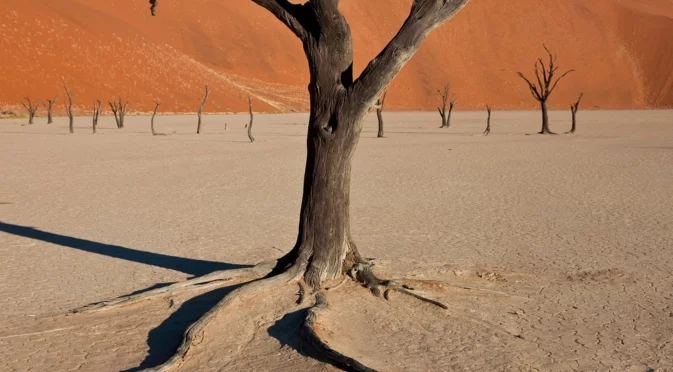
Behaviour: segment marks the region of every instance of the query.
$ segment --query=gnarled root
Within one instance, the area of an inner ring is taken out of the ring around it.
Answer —
[[[172,357],[167,361],[161,365],[153,368],[146,369],[145,372],[167,372],[179,366],[185,359],[190,348],[202,340],[204,331],[207,325],[216,317],[219,312],[224,311],[232,304],[245,297],[268,290],[277,286],[286,284],[298,279],[302,272],[299,267],[293,266],[286,271],[280,274],[248,283],[233,291],[225,297],[196,322],[189,327],[184,335],[183,342]]]
[[[258,279],[267,275],[272,271],[276,264],[276,261],[267,261],[250,268],[231,270],[218,271],[199,277],[193,279],[133,295],[123,296],[113,300],[100,302],[87,305],[70,311],[71,314],[82,313],[94,313],[118,308],[130,305],[146,300],[158,297],[172,296],[176,294],[193,290],[201,290],[217,288],[228,284],[232,279],[241,278],[245,278],[251,280]]]
[[[412,297],[424,302],[432,304],[444,309],[448,309],[448,307],[441,302],[425,297],[413,292],[413,288],[403,285],[401,285],[391,280],[381,280],[375,276],[371,268],[372,265],[368,263],[358,263],[350,269],[349,274],[353,279],[362,284],[372,292],[375,296],[380,297],[382,293],[380,292],[383,288],[383,296],[387,301],[392,290]]]
[[[363,372],[375,372],[375,370],[366,366],[354,359],[340,353],[328,346],[327,343],[321,340],[315,329],[319,313],[328,308],[328,303],[326,297],[322,292],[318,292],[315,296],[316,302],[308,311],[301,330],[301,335],[304,340],[310,344],[318,355],[333,362],[335,365],[348,371]]]

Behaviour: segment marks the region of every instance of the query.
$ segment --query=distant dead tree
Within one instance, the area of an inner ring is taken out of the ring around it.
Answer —
[[[383,95],[377,99],[376,105],[373,107],[375,107],[377,112],[378,126],[378,131],[377,138],[381,138],[384,137],[384,126],[382,113],[384,108],[385,100],[387,95],[387,91],[384,91]]]
[[[64,102],[66,113],[69,119],[69,131],[72,135],[74,132],[74,116],[72,110],[73,101],[71,92],[68,88],[63,77],[61,77],[66,95],[67,99],[67,102]]]
[[[250,141],[253,142],[255,141],[254,136],[253,138],[252,133],[253,117],[254,119],[252,108],[252,101],[251,96],[248,97],[249,105],[249,109],[250,121],[248,125],[247,126],[247,133]]]
[[[153,101],[155,102],[155,106],[152,117],[151,118],[151,131],[152,135],[157,135],[156,131],[155,133],[154,120],[157,113],[158,109],[162,102],[160,100],[156,99]]]
[[[46,100],[47,110],[47,120],[48,120],[47,124],[51,124],[53,123],[53,119],[52,114],[53,105],[57,102],[58,96],[57,96],[52,99],[48,99]]]
[[[442,124],[440,128],[449,128],[450,126],[451,114],[453,109],[457,103],[457,99],[450,99],[450,93],[449,84],[446,84],[442,90],[438,90],[441,100],[442,106],[438,108],[439,113],[442,120]],[[447,111],[447,102],[449,106]]]
[[[520,72],[516,74],[524,80],[525,80],[529,87],[531,93],[536,100],[541,103],[542,117],[542,128],[539,134],[555,134],[549,130],[549,122],[547,108],[547,100],[556,87],[559,81],[567,75],[576,70],[569,70],[555,80],[553,80],[559,67],[556,64],[557,56],[552,54],[544,44],[543,46],[549,57],[549,61],[547,67],[541,57],[535,62],[535,73],[537,81],[537,85],[532,82]],[[542,76],[540,76],[540,70],[542,70]]]
[[[209,85],[205,85],[205,94],[203,99],[197,111],[198,120],[197,129],[197,134],[200,134],[201,130],[202,122],[202,111],[206,103],[209,96],[210,90],[208,86]]]
[[[159,0],[149,0],[149,2],[151,5],[150,7],[151,15],[154,16],[156,15],[155,10],[156,12],[156,8],[158,5]]]
[[[28,96],[27,96],[23,99],[27,102],[21,102],[22,105],[27,109],[29,116],[28,120],[28,125],[32,125],[34,122],[34,117],[38,108],[39,108],[40,104],[40,102],[32,102]]]
[[[121,96],[119,96],[118,101],[110,101],[108,102],[115,119],[118,129],[124,128],[124,122],[128,107],[128,101],[124,103]]]
[[[102,104],[100,100],[95,100],[93,103],[93,117],[92,124],[93,134],[96,134],[96,130],[98,123],[99,118],[102,108]]]
[[[483,133],[484,136],[488,136],[490,134],[491,128],[491,107],[490,105],[486,105],[487,115],[488,113],[487,120],[487,125],[485,130]]]
[[[578,98],[577,101],[570,106],[572,115],[572,124],[570,132],[566,132],[566,134],[574,134],[576,130],[576,116],[580,102],[583,96],[583,93],[581,93]]]

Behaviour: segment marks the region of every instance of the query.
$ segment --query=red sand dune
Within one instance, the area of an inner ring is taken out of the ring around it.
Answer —
[[[107,100],[120,93],[131,100],[131,111],[149,111],[154,97],[162,99],[164,111],[195,112],[206,82],[214,89],[206,111],[245,111],[247,95],[252,94],[257,111],[307,110],[307,69],[300,42],[268,13],[247,0],[162,0],[157,17],[150,16],[146,0],[20,0],[0,0],[3,10],[0,14],[0,106],[15,107],[26,94],[37,100],[62,93],[59,76],[63,76],[73,91],[78,109],[87,109],[95,98]],[[505,109],[536,107],[525,86],[514,73],[519,70],[530,75],[535,58],[543,56],[542,42],[559,55],[560,67],[578,69],[562,82],[549,103],[556,108],[566,108],[582,90],[585,94],[584,107],[619,108],[673,107],[673,0],[642,0],[635,2],[612,0],[577,0],[555,1],[523,0],[472,0],[462,13],[433,33],[390,88],[389,107],[397,109],[434,109],[437,102],[436,90],[449,81],[459,100],[459,108],[481,108],[486,103]],[[411,0],[342,0],[342,8],[353,28],[356,55],[355,68],[359,72],[393,35],[407,15]]]

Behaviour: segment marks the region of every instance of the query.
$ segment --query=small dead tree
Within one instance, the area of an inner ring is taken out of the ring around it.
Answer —
[[[197,129],[197,134],[200,134],[201,130],[202,122],[202,112],[205,105],[209,96],[210,90],[208,86],[209,85],[205,85],[205,94],[203,99],[197,111],[198,120]]]
[[[571,134],[575,133],[576,129],[576,116],[580,102],[583,96],[583,93],[581,93],[578,98],[577,101],[570,106],[572,115],[572,124],[570,132],[566,132],[566,134]]]
[[[108,102],[115,119],[118,130],[124,128],[124,122],[128,107],[128,101],[124,103],[122,98],[123,97],[119,96],[118,101],[110,101]]]
[[[375,107],[377,112],[378,126],[378,131],[377,138],[381,138],[384,137],[384,126],[382,113],[384,108],[385,100],[387,95],[387,91],[384,91],[383,95],[377,99],[377,101]]]
[[[27,95],[24,99],[25,101],[24,103],[22,100],[21,104],[25,107],[28,112],[29,117],[28,120],[28,125],[32,125],[34,122],[34,117],[40,105],[40,102],[37,102],[33,103]]]
[[[442,120],[441,128],[450,128],[451,113],[458,101],[454,98],[449,100],[450,94],[449,84],[446,84],[442,90],[438,90],[441,100],[442,106],[438,108],[439,113]],[[447,111],[447,102],[449,106]]]
[[[247,133],[250,141],[253,142],[255,141],[254,136],[253,138],[252,133],[253,117],[254,119],[252,108],[252,101],[251,96],[248,97],[249,105],[249,109],[250,121],[248,125],[247,126]]]
[[[487,120],[487,125],[485,130],[483,133],[484,136],[488,136],[490,134],[491,128],[491,107],[490,105],[486,105],[487,115],[488,113]]]
[[[547,100],[556,87],[559,81],[567,75],[576,70],[569,70],[555,80],[554,79],[559,68],[556,64],[557,56],[552,54],[544,44],[543,46],[549,57],[549,61],[547,67],[541,57],[536,61],[534,69],[537,81],[537,85],[527,78],[520,72],[516,73],[528,84],[531,93],[536,100],[540,102],[542,113],[542,128],[539,134],[555,134],[549,130],[549,122],[547,108]],[[542,69],[542,76],[539,74]]]
[[[100,100],[95,100],[93,103],[93,113],[92,124],[93,134],[96,134],[96,131],[100,114],[102,109],[102,104]]]
[[[47,124],[51,124],[53,123],[53,119],[52,115],[53,105],[57,102],[58,96],[57,96],[52,99],[48,99],[46,100],[47,110]]]
[[[72,110],[73,101],[71,92],[67,86],[63,77],[61,77],[66,95],[68,101],[64,102],[66,113],[69,119],[69,131],[72,135],[74,132],[74,116]]]
[[[155,102],[155,106],[152,117],[151,118],[151,131],[152,135],[157,135],[156,131],[155,133],[154,120],[157,113],[158,109],[162,102],[160,100],[156,99],[153,101]]]
[[[156,8],[158,5],[159,0],[149,0],[149,2],[151,5],[150,7],[151,15],[154,16],[156,15]]]

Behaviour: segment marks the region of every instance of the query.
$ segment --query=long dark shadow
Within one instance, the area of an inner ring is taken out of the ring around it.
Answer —
[[[120,259],[173,270],[196,276],[202,276],[216,271],[243,268],[252,266],[185,258],[150,252],[142,251],[115,245],[101,243],[88,240],[53,233],[40,230],[33,227],[11,224],[0,221],[0,232],[37,240],[83,251]]]

